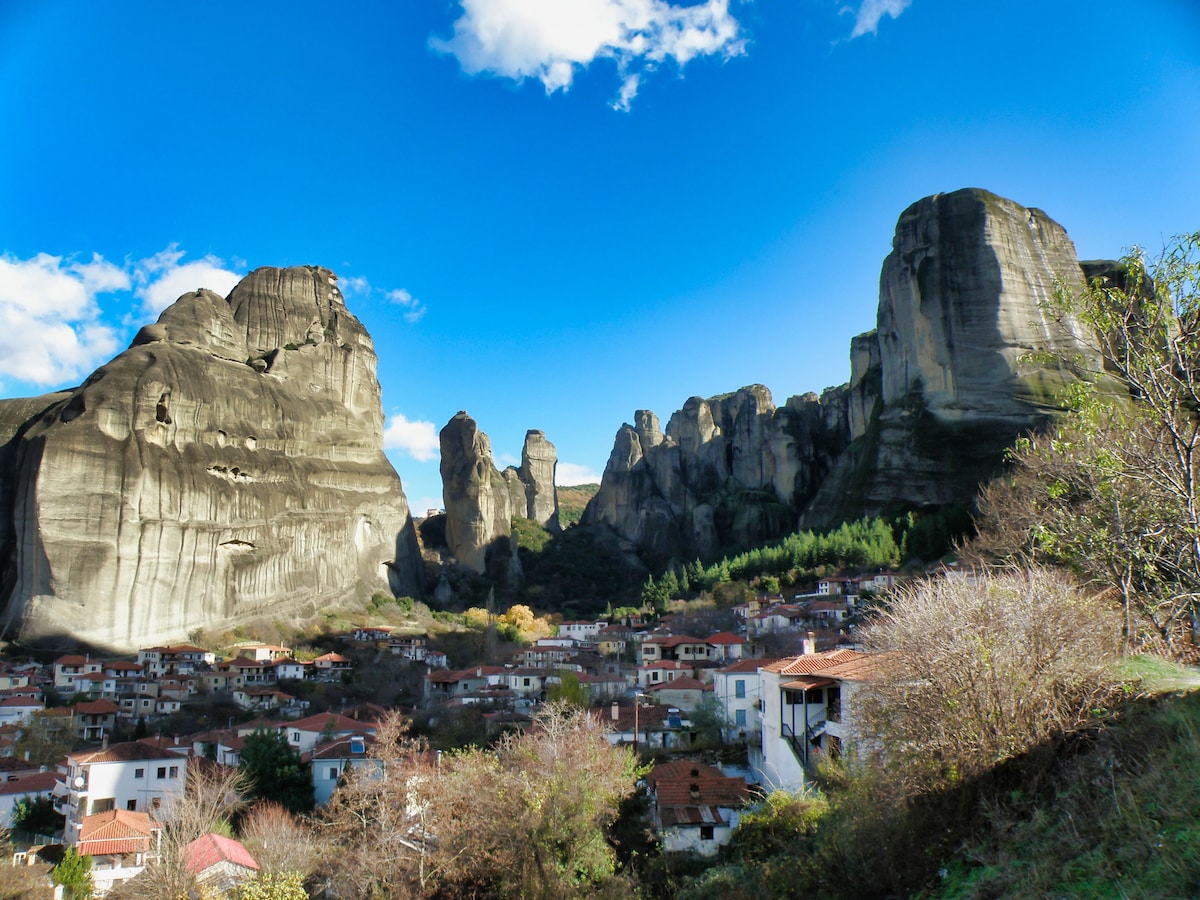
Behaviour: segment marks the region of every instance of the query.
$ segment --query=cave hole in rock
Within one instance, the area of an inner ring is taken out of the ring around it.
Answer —
[[[156,421],[160,423],[170,425],[172,421],[169,411],[169,407],[171,392],[168,390],[161,394],[156,406]]]

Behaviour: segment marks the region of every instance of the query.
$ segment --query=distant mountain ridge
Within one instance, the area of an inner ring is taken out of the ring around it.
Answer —
[[[583,514],[583,524],[611,526],[649,561],[684,560],[774,538],[800,527],[825,527],[850,518],[971,503],[979,484],[998,470],[1005,449],[1022,433],[1041,426],[1058,413],[1056,394],[1083,369],[1098,369],[1099,361],[1086,349],[1078,323],[1050,318],[1042,307],[1058,285],[1073,291],[1084,285],[1084,272],[1065,230],[1043,213],[977,188],[920,199],[901,214],[881,275],[877,328],[851,339],[851,380],[838,388],[792,397],[779,408],[761,384],[707,399],[693,397],[672,415],[664,431],[653,411],[641,410],[618,431],[600,489]],[[1073,356],[1075,369],[1043,361],[1050,355]]]

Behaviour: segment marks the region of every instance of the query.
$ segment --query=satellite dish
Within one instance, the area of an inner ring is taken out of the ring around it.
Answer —
[[[85,780],[81,774],[75,778],[73,783],[76,788],[83,788],[85,784]]]

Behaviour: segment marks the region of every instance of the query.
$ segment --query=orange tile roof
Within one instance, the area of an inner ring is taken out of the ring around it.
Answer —
[[[764,671],[770,672],[774,674],[793,675],[813,674],[834,665],[860,658],[867,655],[848,649],[840,649],[831,651],[802,655],[781,660],[769,666],[764,667]]]
[[[83,817],[78,850],[81,854],[98,855],[121,855],[149,851],[153,832],[157,827],[147,814],[118,809]]]

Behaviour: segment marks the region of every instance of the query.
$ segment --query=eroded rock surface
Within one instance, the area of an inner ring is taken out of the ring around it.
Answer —
[[[465,411],[459,411],[440,432],[441,471],[446,521],[446,543],[458,563],[476,572],[488,575],[509,584],[519,583],[521,576],[516,541],[511,528],[514,492],[510,487],[512,479],[506,479],[495,467],[489,438]]]
[[[401,482],[382,452],[383,422],[374,348],[366,330],[345,306],[332,271],[316,267],[260,268],[242,280],[226,300],[209,291],[189,292],[138,333],[130,348],[92,374],[80,388],[44,404],[19,425],[0,456],[0,510],[11,525],[5,558],[5,626],[31,640],[65,633],[96,644],[125,649],[180,638],[197,627],[219,627],[251,615],[307,612],[388,586],[409,594],[419,590],[420,558]],[[18,419],[9,402],[0,411],[0,420]]]
[[[555,480],[557,462],[556,449],[541,430],[529,430],[524,441],[518,475],[525,491],[524,517],[553,532],[560,531],[558,503]],[[520,507],[516,506],[513,511],[519,512]]]

